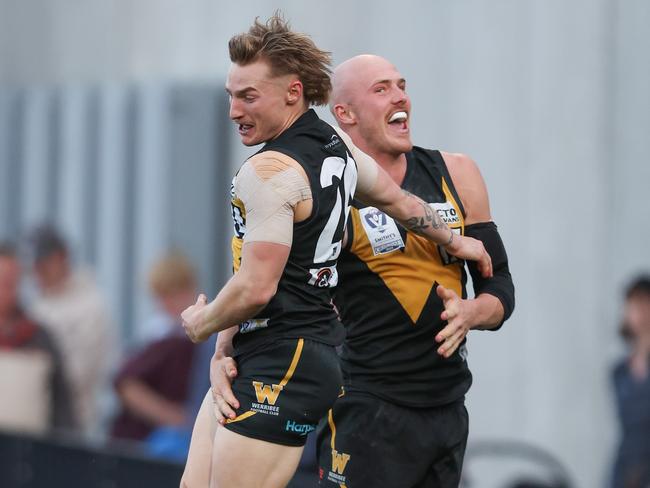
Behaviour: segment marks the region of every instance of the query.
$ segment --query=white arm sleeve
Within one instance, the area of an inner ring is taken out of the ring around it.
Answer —
[[[305,175],[285,161],[262,153],[248,161],[242,166],[235,180],[235,194],[242,202],[245,208],[246,230],[244,237],[244,242],[271,242],[291,246],[294,220],[294,208],[297,203],[311,198],[311,189]]]

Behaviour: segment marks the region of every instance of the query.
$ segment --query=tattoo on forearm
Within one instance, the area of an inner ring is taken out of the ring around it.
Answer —
[[[441,219],[437,212],[432,209],[431,206],[418,197],[405,190],[402,190],[405,195],[416,200],[423,210],[423,215],[414,216],[407,219],[404,223],[409,230],[419,235],[425,235],[428,228],[437,229],[443,229],[447,227],[445,223]]]

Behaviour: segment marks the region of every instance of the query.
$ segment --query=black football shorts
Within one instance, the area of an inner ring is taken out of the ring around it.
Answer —
[[[235,358],[238,364],[238,375],[232,384],[233,392],[240,404],[236,419],[227,421],[225,428],[245,436],[283,445],[300,446],[305,444],[307,434],[315,430],[319,420],[326,415],[340,391],[342,378],[339,362],[335,347],[306,339],[282,339],[262,346]]]

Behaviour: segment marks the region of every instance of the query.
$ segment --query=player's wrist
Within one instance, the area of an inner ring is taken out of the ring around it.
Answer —
[[[218,361],[228,357],[232,357],[233,349],[232,342],[224,343],[220,344],[218,340],[215,346],[215,351],[212,357],[212,361]]]
[[[461,244],[462,236],[455,234],[452,229],[448,229],[449,235],[448,239],[445,243],[441,244],[441,248],[442,247],[451,254],[454,254],[460,250]]]
[[[475,299],[463,299],[463,306],[465,307],[468,319],[467,321],[469,330],[479,329],[482,327],[481,304]]]
[[[217,362],[229,357],[232,357],[232,349],[217,349],[219,350],[215,350],[215,352],[212,357],[212,362]]]

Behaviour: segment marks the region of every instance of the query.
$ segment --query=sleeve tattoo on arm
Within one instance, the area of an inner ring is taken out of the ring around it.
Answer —
[[[415,199],[422,208],[424,212],[424,215],[414,216],[405,220],[405,226],[411,231],[419,235],[425,235],[425,230],[430,227],[434,229],[443,229],[447,227],[445,223],[442,221],[437,212],[432,209],[431,206],[426,203],[420,198],[405,190],[402,190],[407,197]]]

